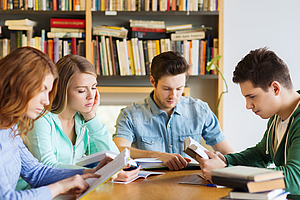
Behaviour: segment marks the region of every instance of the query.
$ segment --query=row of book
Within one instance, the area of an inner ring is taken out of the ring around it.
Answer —
[[[92,10],[95,11],[218,11],[218,0],[113,0],[92,0]]]
[[[50,10],[57,11],[55,10],[70,11],[84,11],[85,9],[85,0],[0,0],[0,10],[10,10],[15,9],[28,10],[43,11]]]
[[[224,197],[220,199],[254,199],[277,200],[285,200],[289,192],[285,192],[285,184],[283,172],[281,171],[270,169],[245,166],[234,166],[218,169],[212,170],[211,174],[213,183],[219,185],[221,185],[232,188],[234,189],[230,192],[229,191],[229,196]]]
[[[218,11],[218,0],[136,0],[91,0],[92,8],[91,6],[92,11]],[[43,11],[50,10],[57,11],[55,10],[70,11],[85,11],[85,0],[37,0],[39,1],[31,0],[0,0],[0,10],[8,10],[17,9],[28,10]]]
[[[208,46],[206,40],[178,41],[171,41],[169,38],[157,40],[139,40],[138,38],[124,39],[117,39],[110,36],[106,37],[104,36],[96,36],[96,39],[92,41],[93,43],[93,63],[96,69],[98,75],[108,76],[121,75],[121,76],[132,75],[141,76],[150,74],[151,62],[154,57],[162,52],[171,51],[180,52],[191,66],[189,74],[194,75],[217,74],[217,71],[213,70],[208,72],[205,68],[208,61],[212,59],[218,50],[217,47],[217,39],[214,39],[215,46]]]

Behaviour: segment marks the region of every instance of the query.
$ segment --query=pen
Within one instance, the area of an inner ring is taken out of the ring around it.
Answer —
[[[211,187],[216,187],[216,185],[214,184],[204,184],[200,183],[188,182],[178,182],[178,184],[182,184],[195,185],[199,185]]]

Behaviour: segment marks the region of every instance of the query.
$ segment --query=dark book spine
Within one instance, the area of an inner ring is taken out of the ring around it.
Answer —
[[[116,42],[117,41],[113,40],[113,49],[114,55],[115,65],[116,75],[120,75],[120,71],[119,67],[118,56],[116,44]]]
[[[153,39],[151,40],[158,39],[163,39],[167,37],[167,34],[162,32],[145,32],[137,31],[133,31],[131,32],[131,36],[132,38],[145,39]]]
[[[115,61],[114,54],[113,45],[112,36],[107,37],[109,38],[109,42],[110,52],[107,53],[110,53],[112,62],[113,75],[116,75]]]
[[[16,47],[16,31],[10,31],[10,52],[14,50]]]
[[[20,8],[20,4],[19,0],[13,0],[13,9],[19,9]]]
[[[143,41],[143,47],[144,53],[145,63],[146,75],[150,75],[150,65],[148,53],[147,41]]]
[[[232,188],[237,191],[249,192],[248,186],[247,185],[248,181],[243,180],[239,180],[230,178],[226,178],[222,177],[212,176],[212,181],[214,184],[226,186]]]

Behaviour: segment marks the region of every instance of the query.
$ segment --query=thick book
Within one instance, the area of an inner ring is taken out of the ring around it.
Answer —
[[[8,28],[8,30],[33,30],[33,26],[27,25],[9,25]]]
[[[50,21],[50,27],[53,28],[79,28],[84,29],[85,27],[85,19],[76,19],[60,18],[51,18]]]
[[[285,183],[283,178],[274,179],[265,181],[259,181],[259,182],[243,180],[229,177],[224,177],[212,176],[212,182],[217,185],[221,185],[232,188],[237,191],[247,192],[251,193],[268,191],[276,189],[284,189],[285,187]]]
[[[109,36],[121,38],[127,38],[128,30],[126,28],[122,27],[116,27],[100,26],[95,26],[97,27],[93,27],[93,35]]]
[[[5,20],[5,26],[11,26],[15,25],[20,26],[18,25],[29,26],[36,26],[37,24],[38,23],[27,18],[23,19],[17,20]]]
[[[233,167],[228,167],[219,169],[215,169],[211,171],[212,178],[214,176],[228,178],[232,178],[249,181],[262,181],[274,179],[283,178],[284,176],[282,171],[275,170],[271,169],[254,167],[246,166],[231,166]]]
[[[148,32],[161,32],[165,33],[166,31],[166,29],[162,29],[152,28],[136,27],[132,27],[131,30],[133,31]]]
[[[183,24],[181,25],[167,26],[166,29],[167,33],[168,32],[179,30],[190,29],[192,28],[192,24]]]
[[[229,192],[229,197],[233,199],[249,199],[266,200],[270,200],[283,193],[285,191],[282,189],[277,189],[273,190],[264,192],[250,193],[246,192],[234,191]]]
[[[180,33],[172,33],[171,36],[171,40],[176,41],[188,40],[203,39],[205,38],[205,32],[203,31],[198,31],[200,32],[196,32]]]
[[[208,155],[205,152],[205,150],[209,151],[199,143],[190,137],[189,137],[184,140],[184,152],[190,156],[194,159],[196,160],[196,155],[198,155],[203,158],[208,159],[209,159]]]
[[[115,174],[124,168],[127,164],[130,159],[130,152],[126,147],[119,155],[115,157],[112,161],[105,165],[96,172],[94,173],[100,175],[102,175],[98,178],[92,178],[86,179],[86,181],[89,185],[90,187],[83,193],[78,196],[77,199],[81,199],[91,192],[95,190],[97,187],[101,185],[107,181]]]

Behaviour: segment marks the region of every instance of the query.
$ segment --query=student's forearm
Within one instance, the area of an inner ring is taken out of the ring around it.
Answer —
[[[234,151],[232,147],[230,145],[227,140],[225,140],[223,141],[218,143],[212,146],[215,151],[219,151],[220,152],[224,155],[226,155],[230,153],[234,153]]]
[[[165,153],[161,152],[145,150],[142,150],[131,147],[121,146],[120,145],[119,149],[121,152],[124,148],[128,148],[130,150],[130,154],[131,158],[135,159],[138,158],[156,158],[160,156],[160,155]]]

